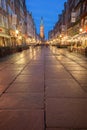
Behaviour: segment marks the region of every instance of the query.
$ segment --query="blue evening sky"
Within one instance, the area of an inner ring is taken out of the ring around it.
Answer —
[[[45,36],[47,40],[48,35],[48,31],[51,30],[57,21],[58,19],[58,14],[62,14],[61,13],[64,8],[64,2],[66,2],[66,0],[26,0],[27,9],[31,12],[32,12],[33,17],[36,25],[37,32],[39,35],[40,29],[40,20],[42,16],[44,20]]]

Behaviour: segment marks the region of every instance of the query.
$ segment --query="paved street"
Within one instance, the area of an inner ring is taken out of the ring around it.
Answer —
[[[0,59],[0,130],[87,130],[87,58],[78,54],[72,53],[69,52],[64,49],[65,50],[55,48],[55,47],[46,48],[46,47],[40,48],[42,47],[38,47],[34,48],[30,48],[29,50],[6,57],[2,59]]]

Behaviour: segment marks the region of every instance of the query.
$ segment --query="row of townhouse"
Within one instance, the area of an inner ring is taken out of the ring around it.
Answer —
[[[37,35],[36,33],[36,29],[34,21],[34,19],[33,19],[31,14],[27,11],[26,7],[25,0],[0,0],[0,46],[14,46],[24,44],[26,43],[28,38],[31,37],[35,39]]]
[[[68,43],[75,42],[80,42],[78,41],[82,42],[80,41],[84,42],[85,46],[87,46],[87,0],[66,0],[68,1],[64,3],[64,9],[60,15],[59,14],[58,20],[55,25],[51,31],[50,30],[48,35],[50,40],[55,39],[59,39],[57,40],[64,41],[60,43],[64,44],[67,44],[68,41]],[[65,42],[64,40],[65,38]]]

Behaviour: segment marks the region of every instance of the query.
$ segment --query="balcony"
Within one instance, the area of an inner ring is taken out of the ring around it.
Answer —
[[[82,1],[83,0],[75,0],[75,7],[77,7]]]

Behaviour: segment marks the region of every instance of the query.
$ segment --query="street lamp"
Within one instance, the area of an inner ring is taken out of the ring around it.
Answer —
[[[60,35],[60,38],[62,38],[62,35]]]
[[[19,32],[17,29],[16,32],[17,36]]]
[[[83,29],[81,28],[80,27],[79,32],[82,33]]]

